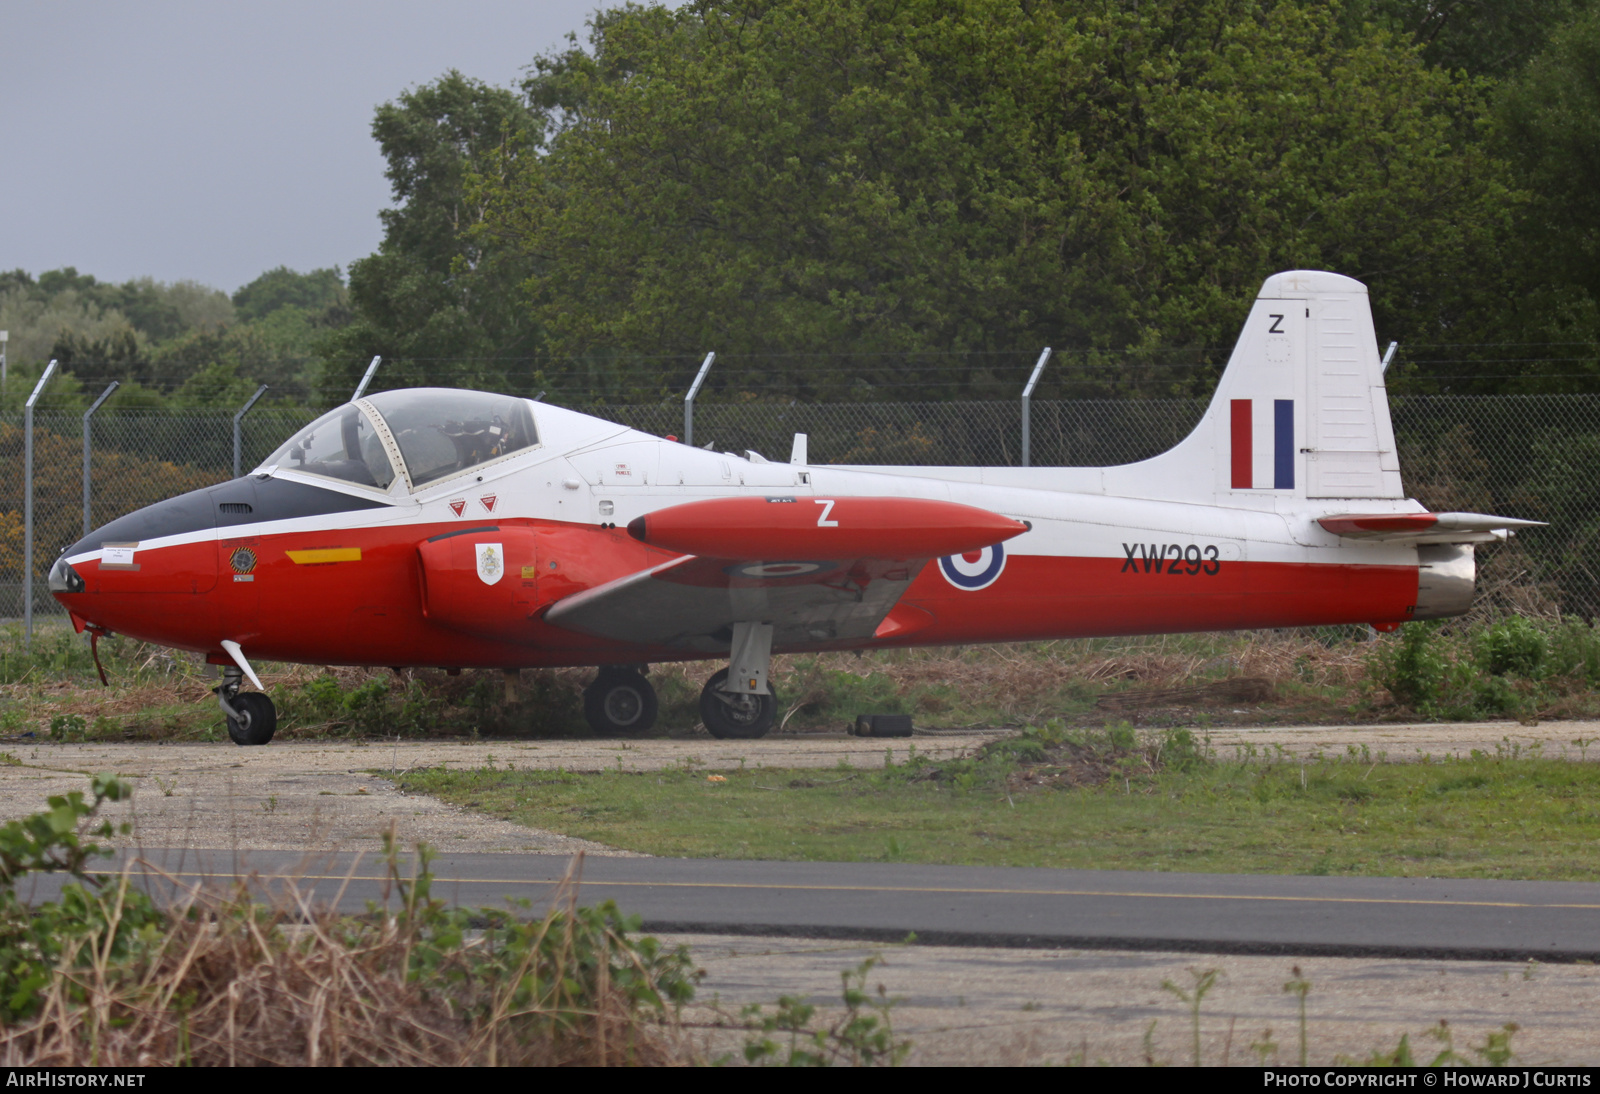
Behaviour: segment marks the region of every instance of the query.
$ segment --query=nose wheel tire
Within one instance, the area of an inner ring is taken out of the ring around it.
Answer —
[[[608,669],[602,671],[596,680],[583,693],[585,719],[597,736],[637,735],[648,731],[654,725],[658,710],[658,701],[653,688],[641,673],[631,669]]]
[[[273,738],[276,728],[276,708],[269,696],[257,692],[235,694],[230,704],[240,717],[228,716],[226,720],[229,737],[236,745],[243,746],[265,745]]]
[[[702,691],[699,706],[702,721],[709,733],[719,739],[750,739],[763,737],[771,728],[776,720],[777,702],[775,695],[751,695],[723,691],[722,686],[728,678],[728,669],[723,669],[711,677]]]

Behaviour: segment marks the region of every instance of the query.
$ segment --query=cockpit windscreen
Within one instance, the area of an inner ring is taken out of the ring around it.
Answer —
[[[357,406],[347,405],[325,414],[293,437],[263,463],[263,467],[275,466],[387,490],[394,478],[394,471],[383,444],[372,423]]]
[[[371,395],[368,401],[380,412],[399,447],[414,487],[439,480],[484,463],[538,444],[534,420],[525,400],[515,397],[455,389],[401,389]]]

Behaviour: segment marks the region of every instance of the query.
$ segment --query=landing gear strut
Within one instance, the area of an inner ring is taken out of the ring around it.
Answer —
[[[220,705],[225,715],[230,739],[238,746],[266,745],[272,738],[276,729],[276,710],[271,698],[261,692],[239,693],[244,672],[237,666],[224,666],[222,674],[224,682],[215,690]]]
[[[655,724],[659,703],[653,688],[639,670],[629,667],[607,666],[601,668],[596,680],[583,692],[585,718],[592,730],[600,736],[636,735],[646,732]]]
[[[702,721],[709,733],[718,739],[746,739],[763,737],[776,721],[777,702],[768,685],[774,627],[769,623],[741,622],[732,626],[729,668],[718,671],[705,685],[699,703]]]

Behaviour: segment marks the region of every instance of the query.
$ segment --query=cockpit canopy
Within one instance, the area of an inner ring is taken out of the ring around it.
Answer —
[[[295,435],[261,465],[293,470],[387,490],[396,476],[395,448],[413,489],[537,445],[537,431],[527,402],[521,398],[455,389],[423,388],[382,392],[329,412]]]

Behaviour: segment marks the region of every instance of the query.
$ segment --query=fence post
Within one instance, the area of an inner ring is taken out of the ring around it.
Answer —
[[[372,379],[382,359],[381,356],[374,356],[371,361],[367,370],[352,396],[351,402],[359,400],[363,395],[368,385]]]
[[[1038,359],[1021,397],[1021,467],[1030,467],[1031,397],[1042,372],[1052,352],[1050,347],[1045,347]]]
[[[714,360],[715,352],[708,352],[705,357],[698,373],[685,399],[684,436],[685,445],[693,445],[693,420],[694,402],[702,384]]]
[[[1391,341],[1381,361],[1381,374],[1386,374],[1387,369],[1390,365],[1398,347],[1398,341]]]
[[[241,476],[242,446],[242,419],[248,413],[267,390],[269,386],[263,384],[237,413],[233,416],[233,475],[236,479]]]
[[[83,520],[82,525],[83,535],[87,536],[91,530],[91,448],[90,421],[92,416],[106,400],[120,385],[120,381],[112,381],[101,394],[83,414],[83,455],[82,464],[83,482],[82,486],[83,508]]]
[[[23,577],[24,603],[25,649],[31,650],[33,591],[33,431],[34,410],[36,403],[57,368],[57,361],[52,358],[25,404],[25,519]]]

